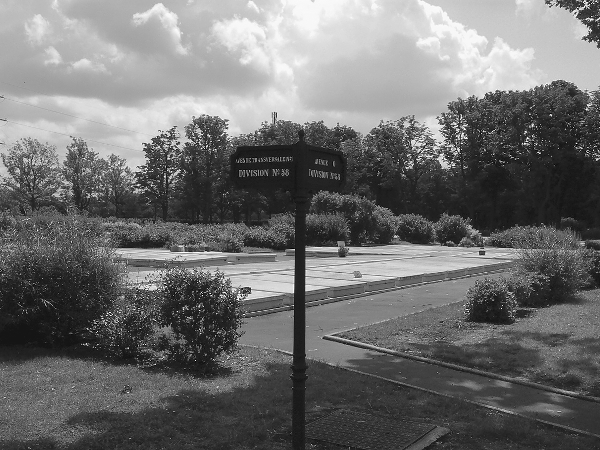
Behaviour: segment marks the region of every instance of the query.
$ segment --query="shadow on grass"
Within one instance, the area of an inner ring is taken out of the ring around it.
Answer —
[[[104,410],[75,414],[57,428],[62,430],[62,436],[51,436],[28,440],[0,440],[0,450],[59,450],[152,449],[188,449],[209,448],[213,449],[244,448],[273,449],[273,434],[287,431],[290,414],[289,364],[268,363],[263,374],[252,378],[247,385],[237,386],[224,392],[183,389],[173,395],[162,397],[158,405],[131,412]],[[131,402],[135,402],[135,392],[121,396],[126,405],[128,396],[133,396]],[[76,439],[63,438],[72,432]]]
[[[30,345],[12,345],[0,346],[0,364],[17,365],[40,358],[64,358],[95,362],[100,362],[114,366],[136,366],[150,373],[163,373],[169,375],[178,375],[191,376],[197,378],[210,378],[231,375],[231,368],[224,366],[218,359],[214,365],[201,365],[183,364],[156,358],[156,354],[149,354],[144,360],[121,358],[117,358],[104,354],[89,347],[79,345],[61,348],[47,348]]]

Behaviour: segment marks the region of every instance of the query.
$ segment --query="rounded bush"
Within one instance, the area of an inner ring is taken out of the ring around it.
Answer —
[[[417,244],[427,244],[434,241],[434,235],[435,235],[433,222],[417,214],[404,214],[397,217],[398,222],[397,233],[399,239],[407,242]]]
[[[220,353],[232,351],[241,335],[240,329],[243,315],[240,302],[246,295],[231,287],[230,279],[225,279],[223,273],[218,271],[214,274],[204,270],[175,268],[165,271],[160,279],[160,286],[158,292],[160,297],[161,325],[170,327],[172,334],[171,339],[167,338],[170,357],[181,362],[211,365]]]
[[[25,227],[11,237],[11,243],[0,250],[0,333],[17,342],[25,340],[48,345],[65,345],[80,341],[93,321],[110,309],[122,288],[123,267],[113,263],[114,251],[104,246],[104,242],[98,231],[82,217],[70,216],[55,224],[47,224],[43,228]]]
[[[434,225],[436,240],[441,243],[451,241],[455,244],[458,244],[462,238],[467,236],[469,231],[468,224],[469,226],[469,219],[465,219],[457,215],[451,216],[445,213],[444,213]]]
[[[465,319],[469,321],[479,322],[502,323],[513,323],[515,320],[516,308],[517,304],[514,295],[509,289],[506,280],[500,279],[485,278],[482,280],[477,280],[474,286],[468,289],[466,296],[465,315]]]

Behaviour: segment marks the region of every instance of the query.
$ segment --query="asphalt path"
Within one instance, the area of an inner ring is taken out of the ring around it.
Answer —
[[[568,429],[577,430],[600,437],[600,403],[575,398],[531,387],[426,363],[328,340],[322,338],[337,332],[421,311],[461,300],[469,287],[483,276],[479,276],[425,284],[313,307],[306,308],[306,353],[308,358],[382,378],[411,387],[452,397],[534,419]],[[286,311],[246,319],[240,344],[281,350],[292,353],[293,349],[293,311]],[[310,389],[310,367],[308,373],[307,389]]]

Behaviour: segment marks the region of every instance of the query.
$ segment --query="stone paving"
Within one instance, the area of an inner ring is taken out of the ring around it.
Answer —
[[[484,255],[480,255],[480,248],[452,248],[439,246],[403,245],[350,248],[349,256],[340,258],[335,247],[306,249],[306,304],[314,304],[341,300],[376,292],[429,282],[446,280],[506,269],[511,266],[514,255],[513,249],[486,249]],[[215,252],[172,252],[162,249],[118,249],[119,257],[128,263],[130,280],[141,283],[148,273],[160,270],[168,265],[183,267],[203,267],[223,272],[230,279],[235,287],[249,287],[251,292],[242,304],[248,315],[290,309],[293,303],[294,281],[294,264],[293,250],[279,255],[274,253],[252,254],[227,254]]]

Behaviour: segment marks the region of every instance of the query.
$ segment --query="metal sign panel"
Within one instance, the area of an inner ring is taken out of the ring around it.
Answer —
[[[276,189],[293,190],[295,186],[295,161],[294,157],[293,146],[289,145],[280,145],[276,146],[244,146],[238,147],[236,151],[231,157],[231,175],[234,182],[239,188],[267,188]]]
[[[307,187],[309,191],[316,192],[320,190],[333,191],[340,190],[346,181],[346,161],[345,157],[341,151],[333,150],[307,145],[307,168],[308,172],[307,181]]]
[[[337,191],[341,189],[346,179],[346,159],[342,152],[313,146],[300,143],[293,145],[259,146],[240,146],[231,157],[231,175],[234,182],[239,188],[261,188],[280,189],[292,191],[301,190],[316,192],[320,190]]]

